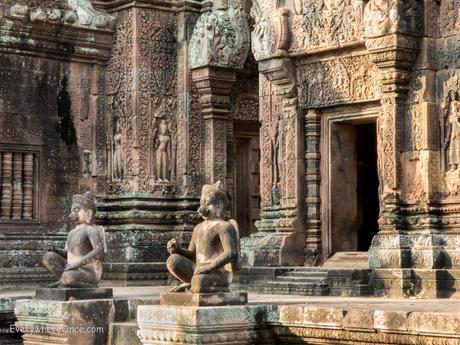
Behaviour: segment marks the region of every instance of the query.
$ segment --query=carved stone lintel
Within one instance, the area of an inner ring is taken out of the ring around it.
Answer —
[[[226,168],[227,160],[227,118],[230,111],[230,96],[236,76],[235,71],[231,69],[215,67],[204,67],[192,70],[192,78],[198,90],[200,96],[201,112],[204,120],[205,138],[204,146],[205,148],[205,183],[212,183],[219,180],[225,181],[227,166]]]

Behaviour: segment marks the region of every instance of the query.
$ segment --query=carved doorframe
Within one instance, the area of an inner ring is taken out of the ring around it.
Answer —
[[[321,231],[322,253],[322,263],[326,260],[331,253],[332,249],[331,204],[331,161],[331,129],[334,124],[362,124],[377,121],[381,112],[381,107],[375,102],[360,105],[346,106],[341,106],[322,110],[321,120],[320,143],[320,154],[321,158],[320,167],[320,176],[321,184],[320,188],[321,208]],[[377,139],[377,162],[379,159],[379,142]],[[378,163],[378,174],[381,175],[380,166]]]

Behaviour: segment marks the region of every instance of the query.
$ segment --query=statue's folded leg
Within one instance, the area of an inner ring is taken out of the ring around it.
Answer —
[[[78,268],[80,269],[66,271],[61,275],[60,283],[65,287],[80,288],[84,288],[95,287],[98,283],[97,275],[93,272],[84,268]]]
[[[204,274],[200,274],[193,276],[191,283],[191,287],[190,292],[197,293],[208,293],[225,292],[229,292],[228,284],[228,277],[220,270],[216,270],[209,273]]]
[[[57,253],[53,252],[50,251],[45,254],[42,261],[43,265],[46,267],[49,272],[55,275],[59,279],[60,279],[63,273],[66,266],[67,262],[66,258]]]
[[[171,254],[167,260],[166,264],[167,268],[172,275],[176,278],[184,283],[191,283],[194,272],[195,265],[193,261],[181,255],[177,254]]]

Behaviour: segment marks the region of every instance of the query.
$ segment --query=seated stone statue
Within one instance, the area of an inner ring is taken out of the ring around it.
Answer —
[[[225,216],[229,203],[229,199],[220,181],[215,184],[203,186],[199,210],[198,211],[205,220],[194,228],[190,244],[188,249],[181,248],[175,239],[170,240],[167,245],[167,250],[171,254],[166,263],[168,270],[179,280],[184,283],[171,290],[175,292],[188,291],[194,293],[228,292],[232,277],[232,272],[237,270],[240,263],[240,246],[237,225],[234,220],[226,221]]]
[[[103,228],[94,224],[96,208],[95,198],[88,192],[83,195],[74,195],[69,217],[76,225],[68,234],[67,241],[64,249],[53,248],[44,255],[43,262],[44,266],[60,280],[48,287],[59,287],[81,288],[96,287],[101,278],[102,274],[102,265],[104,256],[107,251],[105,233]]]

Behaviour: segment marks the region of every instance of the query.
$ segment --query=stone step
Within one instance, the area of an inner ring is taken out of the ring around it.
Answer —
[[[327,285],[327,276],[323,277],[300,276],[295,276],[288,275],[284,276],[280,276],[276,278],[275,282],[299,282],[312,283],[314,284],[320,282],[325,282]]]
[[[292,294],[310,296],[325,296],[329,294],[329,287],[327,283],[320,283],[322,282],[315,283],[293,282],[285,282],[273,281],[268,283],[264,290],[265,293],[280,294]]]
[[[115,323],[111,323],[110,328],[110,337],[108,345],[142,345],[142,344],[137,335],[138,325],[134,320],[129,322]]]
[[[141,305],[155,305],[160,303],[159,297],[148,298],[140,297],[128,297],[124,298],[118,298],[114,299],[115,307],[115,322],[128,322],[136,319],[137,307]]]
[[[326,278],[329,276],[328,275],[327,271],[291,271],[281,276],[299,277],[303,277],[322,278]]]

